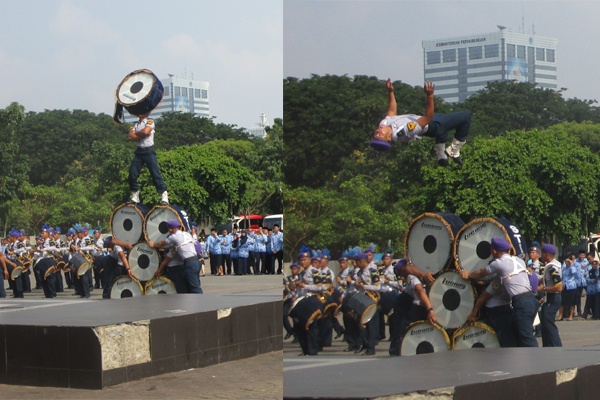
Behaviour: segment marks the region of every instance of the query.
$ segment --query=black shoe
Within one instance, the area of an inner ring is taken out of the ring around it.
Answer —
[[[298,338],[296,337],[294,337],[293,341],[290,343],[294,344],[299,342]]]
[[[367,356],[371,356],[376,354],[375,350],[373,349],[368,349],[365,353],[364,355]]]
[[[335,339],[337,339],[344,335],[345,331],[345,330],[342,329],[334,338]]]
[[[292,337],[293,333],[289,332],[285,335],[284,340],[290,339],[288,338]]]
[[[438,159],[438,165],[443,167],[447,167],[449,164],[447,159]]]
[[[463,164],[461,158],[460,160],[460,156],[458,157],[452,157],[446,150],[446,155],[450,158],[456,163],[458,167],[462,167]],[[446,164],[447,166],[447,163]]]
[[[363,345],[361,346],[357,349],[356,349],[354,353],[357,354],[358,354],[366,350],[366,346]]]
[[[347,348],[343,350],[343,352],[347,352],[356,351],[357,349],[357,348],[351,346],[347,347]]]

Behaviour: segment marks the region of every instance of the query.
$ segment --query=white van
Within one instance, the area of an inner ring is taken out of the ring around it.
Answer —
[[[275,224],[278,224],[281,230],[283,231],[283,214],[273,214],[275,215],[270,215],[265,217],[263,220],[262,226],[265,227],[272,229]]]

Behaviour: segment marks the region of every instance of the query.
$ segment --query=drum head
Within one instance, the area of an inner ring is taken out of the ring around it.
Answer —
[[[128,259],[129,265],[136,279],[143,281],[149,281],[153,279],[155,273],[160,265],[160,257],[157,249],[151,247],[145,242],[139,242],[133,246],[132,250],[128,253]]]
[[[348,310],[349,315],[360,323],[364,327],[374,316],[377,311],[377,303],[370,296],[363,292],[357,292],[349,299],[347,304],[349,311]]]
[[[434,274],[441,272],[449,263],[452,257],[452,247],[456,234],[464,224],[462,220],[456,215],[447,213],[425,213],[412,221],[406,236],[405,243],[408,256],[412,263],[424,271]]]
[[[466,321],[466,319],[473,309],[475,302],[475,292],[470,282],[462,278],[459,273],[451,271],[442,274],[435,280],[431,287],[429,294],[429,298],[437,318],[437,322],[442,326],[449,329],[457,328],[463,325]]]
[[[456,331],[453,336],[453,350],[473,348],[498,348],[500,345],[496,334],[494,330],[486,324],[481,322],[476,322],[472,325],[464,326]]]
[[[121,298],[142,296],[144,294],[142,286],[139,281],[126,275],[124,275],[115,279],[111,287],[110,296],[111,299]]]
[[[456,239],[454,249],[458,269],[473,272],[481,268],[485,268],[492,259],[491,248],[491,240],[494,236],[504,238],[512,243],[512,239],[504,226],[492,218],[481,218],[468,222],[459,232]],[[511,246],[510,254],[515,255],[515,249]]]
[[[423,321],[417,321],[409,326],[402,340],[401,349],[401,356],[432,353],[445,352],[450,350],[450,340],[446,332],[439,327]]]
[[[87,261],[79,265],[79,267],[77,267],[77,273],[78,277],[80,277],[84,275],[88,270],[92,268],[92,264],[88,262]]]
[[[157,77],[150,71],[146,70],[139,70],[131,73],[119,84],[117,91],[117,101],[126,107],[134,105],[145,99],[152,91]]]
[[[23,273],[23,267],[18,266],[14,268],[13,269],[11,272],[11,276],[10,274],[11,279],[15,280],[17,278]]]
[[[116,239],[130,243],[136,243],[142,239],[144,226],[144,219],[149,210],[148,207],[142,204],[122,204],[113,211],[110,222],[112,234]]]
[[[181,225],[181,229],[185,231],[189,231],[189,225],[187,213],[177,206],[171,205],[160,205],[154,207],[148,214],[146,217],[144,227],[144,234],[147,241],[157,242],[165,239],[169,235],[167,224],[168,221],[173,220],[178,220]]]
[[[146,295],[161,294],[176,294],[177,292],[174,283],[169,279],[163,276],[153,279],[146,283],[144,288],[144,292]]]

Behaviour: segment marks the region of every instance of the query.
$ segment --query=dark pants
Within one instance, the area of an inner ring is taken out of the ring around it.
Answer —
[[[390,335],[390,343],[389,354],[392,356],[400,356],[400,348],[401,340],[404,334],[406,327],[409,323],[405,318],[405,317],[412,306],[413,300],[412,296],[405,292],[401,292],[398,297],[393,307],[393,313],[389,316],[388,320]]]
[[[276,259],[278,263],[277,273],[280,274],[282,273],[283,257],[283,250],[279,250],[273,255],[274,257],[274,259]],[[274,261],[276,260],[273,260],[272,266],[274,271]]]
[[[56,264],[53,258],[48,257],[44,257],[38,261],[35,267],[38,271],[40,275],[41,279],[41,284],[46,298],[52,298],[56,296],[54,273],[47,273],[50,268],[56,267]]]
[[[184,260],[184,270],[188,292],[189,293],[193,293],[202,294],[203,292],[200,281],[200,262],[197,256],[192,256]]]
[[[292,303],[291,299],[286,299],[283,304],[283,325],[286,332],[287,333],[291,333],[293,332],[293,328],[290,322],[289,317],[289,310],[292,304]]]
[[[581,299],[583,294],[584,288],[585,287],[578,287],[576,293],[576,297],[574,300],[574,304],[576,307],[576,311],[577,315],[581,315],[582,314],[581,305]]]
[[[539,347],[536,339],[533,333],[533,321],[538,310],[539,304],[533,293],[528,292],[522,295],[517,295],[512,298],[513,314],[513,324],[517,337],[517,343],[519,347]]]
[[[161,176],[156,157],[156,153],[153,148],[147,151],[142,151],[139,147],[135,152],[130,167],[128,180],[131,192],[139,191],[139,185],[137,181],[144,163],[148,168],[158,193],[161,193],[167,190],[166,186]]]
[[[266,273],[274,274],[275,271],[273,265],[274,260],[273,262],[274,257],[272,253],[273,252],[266,252],[265,255],[265,263]]]
[[[75,272],[76,277],[74,281],[75,289],[76,293],[80,295],[80,297],[85,298],[90,298],[90,291],[91,281],[90,276],[87,272],[80,276],[77,276],[77,273]]]
[[[0,298],[6,298],[6,294],[5,285],[4,280],[5,282],[3,271],[0,271]]]
[[[586,296],[586,299],[582,315],[583,318],[587,318],[588,315],[592,315],[592,317],[596,318],[598,313],[597,311],[596,300],[596,294],[589,294],[589,292]]]
[[[236,275],[240,275],[239,270],[239,264],[237,256],[233,258],[232,259],[233,273]]]
[[[318,338],[319,334],[317,320],[309,325],[308,330],[305,327],[303,323],[297,322],[295,321],[293,326],[295,334],[299,341],[303,354],[308,355],[317,355],[319,350]]]
[[[102,289],[103,287],[102,297],[107,299],[110,298],[110,293],[112,288],[112,284],[116,278],[126,273],[125,267],[119,265],[117,260],[111,256],[106,256],[98,257],[95,261],[98,265],[102,267],[103,271],[102,276]]]
[[[23,274],[13,280],[11,277],[12,272],[14,268],[10,265],[7,264],[7,268],[9,277],[9,288],[12,290],[14,298],[24,298]],[[2,282],[2,288],[4,291],[4,285]],[[5,292],[3,297],[7,297]],[[16,262],[15,259],[11,261]]]
[[[211,273],[212,275],[216,275],[219,271],[219,267],[222,266],[222,255],[220,254],[212,254],[211,252],[210,257],[210,265]]]
[[[257,262],[256,260],[257,268],[260,263],[260,267],[259,269],[260,273],[265,274],[267,273],[266,258],[266,253],[264,252],[255,252],[256,256]]]
[[[228,275],[232,274],[232,262],[231,255],[229,254],[223,254],[222,257],[223,272]]]
[[[64,292],[64,287],[62,275],[60,270],[54,274],[54,283],[56,292],[60,293],[63,292]]]
[[[517,341],[513,324],[513,311],[509,304],[504,306],[488,307],[485,308],[485,317],[484,321],[495,330],[499,343],[501,347],[517,347]]]
[[[31,271],[30,267],[23,272],[23,290],[28,293],[31,292],[31,284],[30,279]]]
[[[559,334],[558,329],[555,323],[556,314],[561,304],[561,293],[554,293],[552,294],[547,294],[547,300],[542,306],[540,316],[542,340],[543,347],[562,347],[562,343]]]
[[[248,264],[248,258],[245,258],[241,257],[239,258],[238,259],[238,270],[240,275],[246,275],[249,273]]]
[[[435,143],[446,143],[448,140],[448,131],[455,130],[454,138],[460,141],[465,141],[470,129],[471,119],[471,113],[464,111],[458,111],[447,114],[439,113],[435,113],[433,118],[429,125],[428,131],[423,135],[426,136],[435,138]]]

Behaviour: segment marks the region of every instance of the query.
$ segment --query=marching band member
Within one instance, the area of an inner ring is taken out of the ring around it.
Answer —
[[[311,264],[311,259],[310,250],[303,245],[298,255],[298,261],[303,269],[296,287],[301,289],[303,293],[311,294],[320,293],[320,287],[314,283],[314,277],[318,272]],[[301,355],[317,355],[319,350],[319,331],[317,322],[311,323],[307,329],[298,321],[295,320],[293,325],[294,331],[302,349]]]
[[[102,288],[103,286],[102,298],[106,299],[110,298],[111,284],[117,277],[126,273],[131,277],[133,277],[133,273],[129,265],[127,257],[123,248],[115,242],[119,241],[113,240],[112,236],[108,236],[103,240],[102,244],[108,251],[108,255],[98,257],[96,260],[104,271],[101,277],[103,280]]]
[[[294,301],[299,297],[300,290],[297,285],[300,279],[300,266],[297,262],[290,265],[291,275],[284,278],[284,292],[283,315],[283,324],[286,331],[285,341],[294,335],[294,344],[297,340],[293,328],[289,320],[289,310]]]
[[[9,239],[9,243],[7,249],[7,258],[9,262],[7,267],[9,283],[9,288],[12,288],[14,298],[23,298],[23,283],[21,275],[14,280],[11,278],[12,272],[16,267],[22,266],[22,263],[18,259],[19,252],[23,252],[26,250],[23,248],[19,249],[18,247],[20,232],[15,229],[10,232]]]
[[[103,268],[101,264],[96,262],[100,257],[104,256],[104,245],[103,240],[101,237],[101,230],[98,226],[94,231],[93,235],[94,237],[94,248],[91,253],[94,261],[93,263],[94,283],[94,288],[98,289],[101,287],[103,280],[102,278]]]
[[[22,274],[23,291],[26,293],[31,293],[31,285],[30,278],[31,272],[30,268],[31,262],[31,246],[27,238],[26,232],[23,228],[18,232],[20,233],[19,240],[19,244],[18,248],[22,248],[25,250],[22,255],[25,257],[28,263],[27,268],[25,265],[23,266],[24,270]]]
[[[46,298],[52,298],[56,297],[56,290],[55,279],[53,270],[56,270],[56,262],[53,256],[54,252],[59,250],[56,246],[53,235],[53,229],[46,224],[43,224],[41,232],[41,237],[42,243],[38,248],[39,258],[34,267],[38,272],[42,288]]]
[[[60,238],[61,231],[60,227],[56,227],[53,232],[54,248],[55,246],[58,250],[53,254],[57,262],[57,268],[54,274],[54,279],[55,289],[57,293],[64,292],[64,287],[61,273],[61,269],[65,267],[59,268],[59,264],[64,254],[65,249],[63,244]]]
[[[323,249],[320,253],[320,260],[318,266],[319,272],[317,281],[321,286],[321,300],[325,303],[330,300],[333,292],[333,272],[329,269],[328,264],[330,257],[330,251],[327,249]],[[330,313],[324,316],[318,321],[319,325],[319,348],[327,347],[331,347],[332,343],[333,330],[334,324],[333,319],[335,318],[334,313]]]

